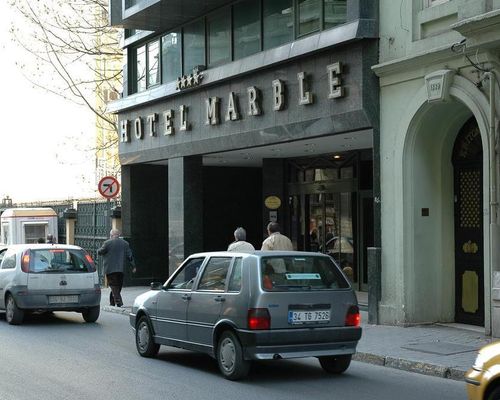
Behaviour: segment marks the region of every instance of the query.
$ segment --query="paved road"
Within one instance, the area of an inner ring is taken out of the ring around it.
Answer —
[[[5,322],[4,315],[0,313],[0,400],[49,400],[68,399],[147,400],[152,399],[183,400],[232,399],[281,399],[285,400],[302,399],[357,399],[395,399],[417,400],[425,399],[466,399],[464,383],[405,372],[361,363],[353,362],[349,370],[343,376],[331,377],[323,372],[316,359],[294,360],[260,363],[254,366],[249,378],[242,382],[230,382],[220,377],[215,361],[204,355],[163,347],[157,359],[145,359],[137,355],[128,319],[123,315],[103,312],[97,324],[85,324],[79,314],[67,313],[56,313],[51,316],[32,316],[21,326],[10,326]]]

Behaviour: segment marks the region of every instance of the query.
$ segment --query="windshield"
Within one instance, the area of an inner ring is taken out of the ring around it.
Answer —
[[[69,272],[93,272],[95,269],[90,257],[82,250],[74,249],[41,249],[31,250],[29,256],[30,263],[29,264],[31,273]]]
[[[262,258],[261,265],[262,289],[270,291],[299,291],[336,289],[349,287],[348,283],[338,268],[331,259],[327,257],[307,256],[296,257],[290,256],[288,257],[266,257]]]

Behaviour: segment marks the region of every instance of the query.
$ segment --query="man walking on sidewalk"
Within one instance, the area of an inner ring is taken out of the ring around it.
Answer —
[[[97,250],[98,254],[103,256],[103,265],[108,284],[111,288],[110,297],[110,305],[120,307],[123,305],[121,294],[123,283],[124,269],[129,262],[133,267],[132,272],[136,273],[135,263],[129,244],[124,239],[120,238],[120,231],[113,229],[110,232],[110,238],[103,243],[102,247]]]

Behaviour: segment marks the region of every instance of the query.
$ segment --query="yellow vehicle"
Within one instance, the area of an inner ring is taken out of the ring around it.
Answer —
[[[485,346],[479,350],[478,355],[474,364],[467,372],[465,376],[465,380],[467,384],[467,391],[469,400],[500,400],[500,342],[496,342]]]
[[[57,239],[58,231],[57,213],[51,208],[7,208],[1,215],[1,231],[0,242],[7,245],[16,244],[29,244],[44,241],[50,235]]]

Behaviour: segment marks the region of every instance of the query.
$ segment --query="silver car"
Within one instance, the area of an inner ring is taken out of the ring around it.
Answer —
[[[58,311],[72,311],[81,312],[85,322],[94,322],[99,318],[100,308],[101,291],[98,275],[92,257],[81,248],[76,246],[53,244],[22,244],[9,246],[0,250],[0,310],[5,310],[7,323],[15,325],[21,324],[26,313],[33,312]]]
[[[165,283],[152,283],[152,290],[136,297],[130,316],[130,322],[134,330],[137,350],[141,356],[149,357],[157,355],[161,344],[203,352],[216,358],[221,372],[227,379],[236,380],[246,376],[252,360],[274,360],[290,358],[317,357],[323,369],[329,373],[340,374],[348,368],[361,335],[360,316],[355,294],[347,280],[331,257],[318,253],[298,252],[257,251],[250,253],[215,252],[195,254],[189,257]]]

